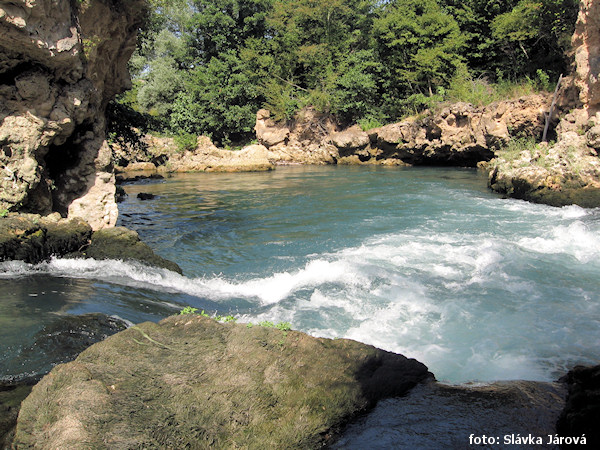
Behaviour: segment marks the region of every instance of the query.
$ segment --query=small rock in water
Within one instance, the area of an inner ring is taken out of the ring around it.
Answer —
[[[141,200],[145,200],[154,199],[156,195],[149,193],[140,192],[139,194],[138,192],[137,198]]]

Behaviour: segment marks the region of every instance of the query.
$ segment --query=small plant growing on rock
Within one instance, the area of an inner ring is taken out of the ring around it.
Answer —
[[[288,322],[280,322],[276,325],[275,326],[276,328],[282,331],[290,331],[291,329],[291,324]]]
[[[199,310],[196,308],[194,308],[190,306],[187,306],[180,311],[180,315],[193,314],[194,314]]]

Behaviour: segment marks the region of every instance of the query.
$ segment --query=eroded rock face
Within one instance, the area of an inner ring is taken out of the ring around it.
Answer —
[[[580,99],[583,104],[595,111],[600,108],[600,1],[596,0],[580,0],[580,9],[572,42],[575,51],[576,69],[576,76],[575,81],[580,90]]]
[[[311,110],[301,111],[297,118],[289,124],[276,123],[271,119],[268,111],[260,110],[257,115],[256,129],[258,139],[268,147],[270,161],[276,164],[412,164],[466,166],[474,167],[479,161],[488,161],[494,157],[495,151],[514,138],[525,136],[541,136],[544,128],[545,116],[551,101],[548,95],[538,94],[515,100],[498,102],[479,108],[467,103],[455,103],[421,119],[411,118],[364,132],[357,124],[343,130],[329,117],[320,115]]]
[[[534,95],[516,100],[497,102],[487,106],[478,108],[468,103],[456,103],[442,109],[439,113],[417,120],[410,118],[404,121],[369,130],[371,145],[383,151],[376,158],[397,158],[408,164],[432,164],[462,166],[474,166],[480,161],[488,161],[494,156],[494,152],[515,137],[526,136],[541,136],[544,126],[544,112],[549,107],[550,99],[545,95]]]
[[[34,387],[33,392],[22,404],[13,445],[17,448],[33,446],[40,448],[77,448],[82,444],[95,448],[321,448],[346,420],[372,406],[381,398],[402,395],[430,375],[422,363],[354,341],[318,339],[299,332],[230,323],[222,324],[204,317],[189,314],[170,317],[158,323],[146,323],[132,327],[88,348],[75,361],[56,367]]]
[[[141,0],[126,1],[88,0],[81,2],[66,0],[0,0],[0,208],[45,214],[58,211],[62,216],[83,217],[96,229],[115,225],[117,217],[114,181],[110,151],[105,142],[105,125],[104,112],[107,102],[130,84],[126,63],[135,47],[136,32],[144,17],[145,2]]]

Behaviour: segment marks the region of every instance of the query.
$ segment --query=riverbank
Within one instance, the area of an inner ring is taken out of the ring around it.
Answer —
[[[599,116],[584,120],[588,113],[581,109],[565,115],[560,121],[554,118],[551,132],[556,143],[540,143],[551,101],[551,95],[539,94],[515,100],[499,102],[477,108],[465,103],[452,104],[413,118],[366,131],[357,126],[342,128],[330,117],[309,109],[300,112],[292,122],[276,123],[270,117],[269,111],[263,109],[257,113],[255,129],[258,143],[236,151],[217,148],[208,137],[199,136],[194,150],[179,150],[173,139],[146,136],[146,151],[116,150],[116,158],[122,166],[117,166],[118,178],[134,174],[149,176],[162,173],[189,172],[239,172],[273,170],[276,166],[295,165],[354,165],[479,167],[489,172],[489,188],[510,197],[556,206],[575,204],[584,207],[600,207]],[[557,109],[558,117],[572,106],[572,80],[566,80]]]

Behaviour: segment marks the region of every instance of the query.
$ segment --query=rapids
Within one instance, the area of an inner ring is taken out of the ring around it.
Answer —
[[[170,179],[125,186],[129,198],[120,205],[120,224],[134,229],[157,253],[180,264],[186,276],[132,262],[56,259],[34,266],[12,261],[0,265],[0,378],[43,370],[35,361],[15,368],[11,363],[39,328],[59,315],[101,312],[135,322],[159,319],[190,305],[211,313],[236,315],[241,322],[290,322],[292,327],[318,336],[351,338],[421,360],[442,381],[453,383],[515,379],[552,381],[576,364],[600,363],[600,210],[575,207],[556,208],[501,198],[487,190],[485,177],[473,170],[430,168],[330,167],[288,167],[265,173],[175,175]],[[140,191],[156,194],[155,200],[141,201],[135,197]]]

